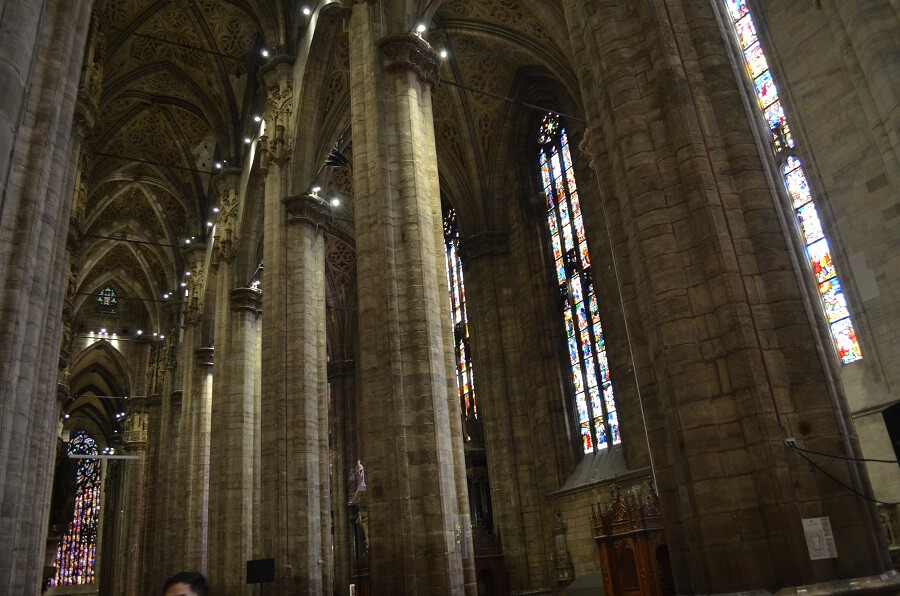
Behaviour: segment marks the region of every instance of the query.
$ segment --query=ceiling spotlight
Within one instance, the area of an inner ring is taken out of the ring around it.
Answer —
[[[253,121],[258,123],[261,122],[262,118],[260,115],[254,115],[253,117]]]
[[[138,334],[136,335],[142,335],[143,331],[139,329],[136,333]]]
[[[93,329],[92,331],[91,329],[89,332],[89,335],[93,335],[94,333]]]
[[[69,419],[70,415],[69,414],[65,414],[64,417],[64,419]]]
[[[106,329],[105,328],[101,328],[100,334],[101,333],[106,333]]]
[[[246,144],[250,144],[252,141],[253,140],[249,137],[245,137],[244,139],[244,143]]]
[[[167,299],[169,298],[169,294],[167,293],[163,295],[163,299]]]
[[[186,282],[181,282],[180,285],[182,287],[186,287]]]
[[[334,198],[332,198],[331,203],[332,206],[336,207],[340,205],[340,200],[336,197]]]
[[[317,193],[322,190],[320,186],[315,186],[311,188],[312,193]]]
[[[113,332],[112,335],[112,337],[116,337],[117,336],[115,332]]]
[[[216,169],[221,169],[222,167],[222,163],[217,161],[214,165]]]
[[[191,240],[190,239],[186,239],[185,242],[185,244],[190,244]]]
[[[419,34],[424,33],[427,29],[427,25],[424,23],[420,23],[416,26],[416,30]]]
[[[185,275],[188,276],[192,275],[191,274],[191,272],[189,271],[185,271]]]
[[[446,49],[442,49],[440,52],[440,57],[444,59],[446,59],[448,56],[448,52]]]
[[[262,48],[261,51],[261,53],[262,57],[267,58],[268,58],[270,54],[268,50],[266,48]]]
[[[311,10],[310,8],[305,6],[302,10],[303,14],[308,16],[309,15],[311,14]]]
[[[210,221],[207,221],[206,223],[207,227],[212,227],[213,225],[214,224]]]
[[[214,213],[217,213],[221,210],[217,207],[214,207],[213,210]]]
[[[153,337],[157,337],[158,333],[157,335],[157,332],[154,332],[153,335]]]
[[[164,339],[165,337],[165,335],[160,335],[160,337],[159,335],[160,339]]]

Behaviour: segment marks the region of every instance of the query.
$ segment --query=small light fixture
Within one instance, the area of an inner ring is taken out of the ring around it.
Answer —
[[[92,331],[91,329],[89,332],[89,335],[93,335],[94,333],[93,329]]]
[[[185,275],[188,276],[192,275],[191,274],[191,271],[187,270],[189,271],[185,271]]]
[[[261,122],[262,118],[259,114],[253,116],[253,121],[257,123]]]
[[[158,333],[157,335],[157,332],[154,332],[153,335],[153,337],[157,337]]]
[[[213,210],[214,213],[217,213],[221,210],[217,207],[214,207]]]
[[[180,285],[182,287],[186,287],[186,282],[181,282]]]
[[[321,187],[319,186],[315,186],[311,188],[312,193],[317,193],[321,191]]]
[[[65,414],[64,417],[64,419],[67,419],[65,420],[69,419],[70,415],[69,414]]]
[[[303,14],[308,16],[309,15],[311,14],[311,10],[308,6],[304,6],[302,9]]]
[[[163,296],[163,298],[164,300],[169,298],[169,293],[165,293]]]
[[[250,144],[252,141],[253,140],[249,137],[245,137],[244,139],[244,143],[246,144]]]
[[[216,169],[221,169],[222,167],[222,163],[218,161],[214,163],[214,165]]]
[[[214,224],[210,221],[207,221],[206,224],[207,227],[212,227],[213,225]]]
[[[116,337],[118,335],[114,332],[110,335],[112,335],[112,337]]]
[[[136,333],[138,334],[136,335],[142,335],[143,331],[139,329]]]
[[[331,199],[331,205],[334,207],[338,207],[340,204],[340,200],[336,197]]]
[[[185,242],[185,244],[190,244],[191,240],[190,239],[186,239]]]
[[[447,50],[445,49],[441,49],[440,53],[440,57],[445,60],[448,56],[449,55]]]
[[[416,27],[416,31],[420,34],[425,33],[427,29],[427,25],[424,23],[419,23]]]
[[[160,337],[159,335],[160,339],[165,339],[165,335],[160,335]]]
[[[100,330],[101,333],[106,333],[106,329],[105,328],[101,328],[101,332]]]
[[[268,50],[269,49],[263,48],[262,47],[261,52],[262,57],[267,58],[268,58],[270,54]]]

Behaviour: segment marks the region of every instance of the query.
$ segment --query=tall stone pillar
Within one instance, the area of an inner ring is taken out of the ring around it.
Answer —
[[[334,567],[335,593],[341,596],[348,596],[351,579],[353,559],[353,552],[351,548],[351,526],[353,522],[349,517],[350,479],[354,477],[358,453],[357,439],[358,427],[356,417],[356,369],[354,360],[328,361],[328,376],[331,411],[330,416],[330,432],[332,439],[332,496],[331,508],[333,519]]]
[[[203,538],[207,515],[205,500],[207,486],[209,426],[209,394],[212,387],[207,387],[208,368],[212,365],[212,350],[200,347],[200,328],[203,316],[202,296],[205,278],[203,262],[205,248],[201,245],[195,245],[188,254],[187,261],[191,275],[187,277],[186,295],[182,315],[182,339],[180,351],[182,386],[182,405],[179,423],[178,476],[183,485],[179,490],[183,507],[177,508],[171,518],[174,523],[173,533],[179,537],[173,550],[176,555],[174,563],[184,569],[203,569],[205,548]]]
[[[0,69],[3,92],[0,101],[0,189],[0,348],[0,505],[0,540],[6,546],[0,554],[0,593],[33,593],[38,589],[42,576],[55,442],[60,406],[57,397],[58,353],[60,347],[65,268],[64,251],[72,196],[66,173],[71,164],[69,149],[76,97],[91,8],[90,0],[77,0],[66,5],[43,1],[16,4],[0,12],[0,46],[6,48]]]
[[[360,373],[362,420],[361,449],[367,472],[371,585],[374,593],[474,592],[474,583],[466,584],[463,566],[462,524],[467,522],[460,512],[451,423],[459,426],[459,418],[450,416],[445,336],[451,332],[444,306],[446,287],[431,98],[431,88],[438,83],[439,57],[425,41],[412,34],[414,9],[408,2],[353,2],[350,17],[351,102],[360,328]]]
[[[330,505],[327,465],[322,453],[327,427],[324,285],[324,223],[327,212],[316,197],[287,197],[286,174],[291,152],[293,86],[289,59],[277,56],[260,72],[267,92],[265,132],[260,142],[261,169],[265,175],[264,243],[262,364],[261,429],[261,508],[267,513],[261,517],[260,556],[275,557],[280,593],[313,594],[331,591]]]
[[[150,548],[152,552],[144,585],[158,585],[165,580],[170,569],[177,566],[181,558],[176,558],[180,526],[175,523],[176,512],[180,509],[179,502],[173,495],[183,498],[180,487],[173,484],[174,479],[178,477],[179,429],[181,410],[182,393],[179,387],[177,350],[179,339],[179,325],[181,317],[181,302],[172,302],[163,305],[165,338],[161,351],[157,358],[156,387],[161,396],[157,442],[151,446],[151,452],[156,452],[152,463],[151,476],[157,480],[149,485],[153,493],[152,508],[146,519],[155,521]]]
[[[144,519],[146,480],[145,473],[147,468],[146,459],[150,410],[153,406],[153,398],[146,396],[129,396],[125,422],[124,442],[125,454],[139,457],[139,459],[124,461],[121,503],[122,515],[117,517],[117,522],[122,524],[120,531],[124,539],[123,547],[117,556],[116,562],[121,579],[118,593],[130,596],[137,596],[145,592],[144,587],[139,585],[137,578],[141,577],[141,566],[144,544],[142,540],[142,531],[147,520]]]
[[[212,592],[226,594],[251,593],[244,576],[245,562],[253,557],[253,535],[258,495],[256,482],[259,472],[255,455],[256,439],[255,435],[259,396],[257,340],[261,299],[259,290],[252,288],[238,288],[221,295],[221,284],[217,282],[217,325],[221,308],[228,308],[227,327],[217,328],[216,336],[217,362],[214,382],[210,453],[211,471],[209,509],[210,518],[208,575]],[[223,372],[227,374],[226,381],[218,379]]]
[[[466,281],[468,319],[471,330],[472,360],[478,363],[477,398],[489,470],[495,524],[502,529],[504,558],[511,590],[523,590],[536,585],[551,585],[545,570],[548,566],[542,559],[542,550],[529,545],[542,544],[541,511],[527,510],[525,503],[539,499],[537,480],[520,461],[521,455],[531,453],[516,442],[522,439],[511,429],[528,427],[529,408],[516,399],[521,392],[510,386],[514,358],[506,348],[518,341],[518,319],[515,302],[508,299],[513,293],[507,276],[497,276],[496,271],[510,271],[509,236],[504,232],[487,232],[460,239],[460,254]]]
[[[722,33],[713,5],[707,2],[635,2],[563,0],[588,123],[590,149],[604,194],[581,205],[620,216],[626,243],[615,245],[627,323],[646,338],[630,345],[678,593],[717,593],[781,588],[881,572],[887,567],[885,548],[880,544],[871,505],[853,493],[868,490],[856,463],[836,460],[821,464],[843,487],[784,446],[791,436],[805,448],[854,457],[847,409],[831,382],[816,335],[764,167],[723,42],[708,43]],[[804,519],[830,518],[837,558],[811,559],[804,530]]]

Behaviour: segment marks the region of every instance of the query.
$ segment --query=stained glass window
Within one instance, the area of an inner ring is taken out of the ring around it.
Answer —
[[[468,441],[471,437],[466,422],[477,418],[473,372],[466,308],[466,298],[462,267],[459,255],[459,233],[455,209],[448,209],[444,216],[445,253],[448,276],[448,284],[451,301],[451,324],[454,332],[458,395],[462,411],[464,435]]]
[[[621,442],[620,431],[599,311],[598,300],[593,283],[591,265],[567,133],[554,115],[548,114],[542,121],[538,137],[542,188],[547,199],[547,220],[549,228],[561,309],[565,327],[567,346],[574,390],[576,411],[584,452],[593,452]]]
[[[90,584],[95,581],[95,566],[97,535],[99,519],[101,480],[100,459],[79,459],[75,481],[75,502],[73,518],[57,552],[55,576],[50,580],[50,586],[61,586]],[[94,439],[82,429],[74,433],[68,445],[68,454],[97,455],[98,450]]]
[[[798,227],[806,248],[808,260],[815,276],[838,355],[844,364],[862,359],[860,347],[848,310],[842,286],[835,269],[827,240],[810,189],[804,166],[795,153],[795,144],[774,82],[746,0],[723,0],[736,32],[737,39],[743,53],[746,71],[753,82],[759,107],[770,130],[770,139],[774,153],[781,161],[781,173],[792,203]]]
[[[116,292],[110,287],[106,287],[97,295],[97,308],[98,312],[109,314],[115,313],[117,308],[117,301]]]

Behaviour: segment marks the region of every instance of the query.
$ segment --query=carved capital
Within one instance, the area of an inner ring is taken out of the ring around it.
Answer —
[[[56,394],[58,403],[62,404],[67,400],[70,395],[70,387],[63,383],[57,383],[57,390]]]
[[[488,231],[461,238],[459,248],[460,258],[464,264],[489,256],[500,255],[504,255],[508,253],[509,249],[509,234],[505,231]]]
[[[261,293],[257,288],[245,288],[232,289],[231,296],[231,305],[233,311],[248,311],[258,315],[261,311]]]
[[[329,381],[334,379],[352,376],[355,374],[355,360],[340,360],[338,361],[329,361],[327,364],[327,377]]]
[[[426,41],[416,35],[405,34],[403,35],[387,36],[378,41],[378,45],[385,59],[384,68],[388,73],[398,73],[409,72],[415,75],[422,86],[430,86],[433,90],[440,81],[440,70],[441,64],[439,56]]]
[[[327,226],[332,219],[332,215],[330,210],[322,199],[316,196],[310,195],[293,195],[282,200],[287,212],[287,220],[288,224],[304,222],[316,226]]]
[[[211,347],[203,347],[195,349],[195,354],[197,365],[209,367],[213,366],[214,356],[214,348],[210,346]]]
[[[172,407],[180,407],[182,403],[183,393],[180,389],[172,392],[170,396],[170,403]]]

